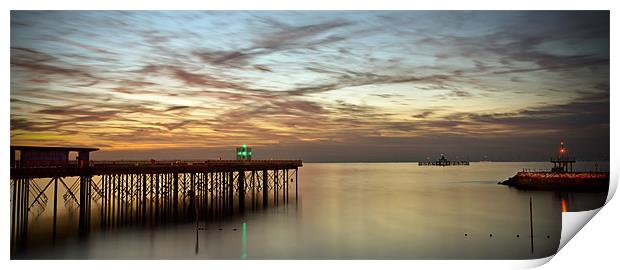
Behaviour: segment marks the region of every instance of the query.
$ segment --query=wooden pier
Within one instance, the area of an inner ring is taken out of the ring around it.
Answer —
[[[418,162],[419,167],[420,166],[469,166],[469,161],[452,161],[448,160],[442,153],[441,158],[435,161],[424,161]]]
[[[448,161],[444,162],[436,161],[426,161],[422,162],[418,162],[418,165],[421,166],[467,166],[469,165],[469,161]]]
[[[298,168],[303,166],[301,160],[220,160],[194,161],[87,161],[85,162],[66,162],[60,165],[19,167],[14,161],[10,172],[11,182],[11,249],[18,248],[28,236],[28,220],[36,208],[46,208],[48,201],[53,202],[53,226],[52,233],[55,240],[59,196],[61,192],[66,204],[79,208],[79,235],[84,235],[93,228],[107,229],[129,225],[159,224],[171,222],[195,220],[197,213],[201,219],[206,219],[243,213],[248,209],[256,210],[288,203],[290,195],[294,194],[294,200],[298,199]],[[54,198],[49,199],[45,193],[48,188],[52,188]]]

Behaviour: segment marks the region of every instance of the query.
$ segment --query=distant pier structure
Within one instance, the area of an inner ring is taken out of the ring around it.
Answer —
[[[573,165],[576,161],[577,160],[573,157],[568,156],[568,153],[567,149],[564,144],[564,140],[560,140],[560,148],[558,154],[558,156],[550,158],[550,162],[554,164],[551,170],[553,172],[573,172]]]
[[[57,232],[58,202],[64,202],[66,208],[79,209],[79,235],[85,235],[90,230],[98,228],[104,230],[134,225],[149,225],[201,219],[207,221],[244,213],[248,210],[257,210],[288,203],[291,195],[297,202],[298,194],[298,168],[303,166],[302,160],[252,160],[251,148],[242,147],[241,155],[244,159],[235,160],[165,161],[91,161],[88,154],[99,149],[91,148],[11,146],[11,252],[24,247],[28,234],[28,220],[36,219],[51,203],[53,208],[51,236],[55,240]],[[69,152],[77,152],[77,160],[69,160]],[[54,194],[49,197],[48,188]]]
[[[420,166],[467,166],[469,165],[469,161],[451,161],[446,158],[444,154],[441,154],[441,156],[439,160],[435,161],[430,161],[418,162],[419,167]]]

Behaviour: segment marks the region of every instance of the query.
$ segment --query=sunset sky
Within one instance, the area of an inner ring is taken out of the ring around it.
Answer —
[[[11,16],[11,145],[85,146],[100,147],[95,159],[183,159],[234,158],[235,147],[244,144],[254,148],[255,158],[301,158],[307,161],[411,161],[437,157],[443,152],[453,159],[544,160],[555,151],[560,139],[564,139],[571,154],[581,159],[608,160],[609,152],[609,12],[455,12],[451,11],[339,12],[228,12],[156,12],[12,11]]]

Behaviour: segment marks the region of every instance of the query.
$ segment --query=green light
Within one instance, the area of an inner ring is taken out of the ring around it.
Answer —
[[[241,259],[243,259],[247,258],[247,234],[246,225],[245,221],[242,225],[242,250]]]
[[[247,146],[246,145],[246,144],[243,144],[242,146],[245,150]]]

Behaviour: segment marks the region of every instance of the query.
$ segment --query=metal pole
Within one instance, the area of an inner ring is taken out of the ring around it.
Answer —
[[[57,201],[58,197],[57,193],[58,185],[58,180],[55,176],[54,181],[54,195],[53,214],[53,226],[52,239],[54,245],[55,243],[56,238],[57,218]]]
[[[276,205],[277,207],[278,201],[278,173],[279,173],[277,169],[273,171],[274,175],[274,205]]]
[[[238,192],[239,200],[238,198],[239,204],[239,209],[242,214],[244,212],[245,200],[245,171],[239,171],[238,182]]]
[[[134,195],[134,174],[131,174],[130,184],[129,188],[130,194],[129,192],[130,197],[129,212],[129,223],[132,224],[133,224],[133,220],[134,212],[133,214]]]
[[[177,220],[178,216],[178,173],[174,173],[174,180],[173,187],[174,185],[173,202],[173,210],[174,220]]]
[[[101,175],[101,188],[100,186],[101,194],[101,207],[100,212],[101,210],[100,219],[100,224],[103,229],[104,226],[104,219],[105,215],[104,211],[105,207],[105,198],[106,194],[105,187],[105,175]]]
[[[268,178],[267,180],[268,176],[267,170],[263,170],[263,192],[263,208],[267,208],[268,206]]]
[[[232,171],[229,172],[228,191],[228,208],[229,214],[232,214],[233,212],[233,206],[234,188],[233,184],[234,178],[234,176]]]
[[[159,221],[159,174],[156,174],[155,183],[155,222],[158,223]]]
[[[16,221],[17,201],[17,200],[18,179],[14,179],[12,202],[12,208],[11,229],[11,238],[12,244],[14,244],[16,239],[15,230],[16,232]]]
[[[79,179],[80,183],[80,202],[79,217],[79,232],[81,236],[83,236],[85,232],[85,218],[86,212],[85,210],[87,206],[86,205],[86,195],[85,176],[81,175]]]
[[[534,251],[533,234],[533,223],[532,206],[532,197],[530,197],[530,203],[529,207],[530,213],[530,231],[531,249],[532,254]]]
[[[251,203],[252,211],[256,210],[255,209],[255,193],[254,184],[256,171],[252,170],[251,182],[252,196],[252,205]]]

